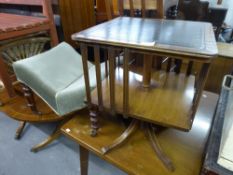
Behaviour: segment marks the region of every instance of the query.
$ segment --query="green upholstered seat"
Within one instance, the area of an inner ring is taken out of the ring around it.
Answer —
[[[29,87],[49,105],[58,115],[62,116],[84,107],[85,107],[84,100],[86,96],[85,86],[84,79],[82,61],[81,55],[74,50],[71,46],[64,42],[48,51],[38,55],[22,60],[15,62],[13,65],[14,70],[18,80],[23,83]],[[96,87],[96,81],[95,66],[88,62],[90,81],[90,85],[92,89]],[[102,62],[101,66],[102,78],[104,77],[104,65]]]

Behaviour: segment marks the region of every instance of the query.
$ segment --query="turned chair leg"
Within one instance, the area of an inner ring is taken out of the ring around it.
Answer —
[[[21,138],[22,133],[25,127],[26,123],[25,121],[21,121],[19,122],[20,124],[17,130],[16,129],[15,139],[17,139],[17,140]]]
[[[88,175],[88,166],[89,152],[88,150],[81,146],[79,146],[80,156],[80,163],[81,171],[81,175]]]
[[[90,118],[91,122],[91,136],[94,137],[96,136],[99,128],[98,121],[98,108],[96,107],[92,107],[89,111]]]
[[[36,106],[36,105],[33,94],[32,90],[27,86],[23,84],[22,84],[24,95],[24,96],[27,101],[27,106],[30,107],[31,111],[35,114],[37,115],[41,115],[41,112],[39,112]]]

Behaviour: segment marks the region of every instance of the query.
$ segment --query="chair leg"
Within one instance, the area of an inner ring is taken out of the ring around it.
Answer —
[[[25,99],[26,97],[27,102],[27,106],[30,107],[31,111],[35,114],[37,115],[41,115],[41,112],[39,112],[36,106],[36,105],[33,94],[32,90],[27,86],[23,84],[22,83],[23,89],[22,87],[24,94]]]
[[[33,147],[32,149],[31,147],[31,152],[37,152],[42,149],[55,140],[61,135],[60,127],[56,127],[56,128],[53,133],[53,134],[48,137],[47,139]]]
[[[174,166],[172,162],[168,157],[163,151],[161,148],[160,143],[159,145],[158,138],[156,136],[155,132],[152,128],[151,124],[146,123],[145,133],[149,140],[153,149],[157,155],[158,157],[169,171],[173,172],[175,170]]]
[[[115,148],[119,146],[125,142],[123,141],[126,141],[129,136],[133,134],[132,133],[136,130],[137,130],[138,127],[140,122],[138,120],[134,119],[130,124],[128,128],[126,129],[122,135],[113,141],[113,143],[107,146],[101,148],[102,153],[105,154]]]
[[[80,156],[80,163],[81,171],[81,175],[88,175],[88,166],[89,152],[88,150],[81,146],[79,146]]]
[[[16,131],[15,138],[16,140],[17,138],[17,140],[21,138],[21,134],[22,134],[24,127],[25,129],[26,122],[25,121],[21,121],[19,122],[20,124]]]
[[[3,102],[1,100],[0,103],[0,107],[3,106]]]

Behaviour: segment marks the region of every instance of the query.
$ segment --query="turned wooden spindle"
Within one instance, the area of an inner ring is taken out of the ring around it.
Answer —
[[[41,115],[41,114],[38,110],[36,106],[35,100],[33,94],[32,90],[27,86],[24,84],[22,84],[22,89],[24,93],[24,96],[27,101],[27,105],[31,110],[34,114]]]
[[[89,110],[90,119],[91,123],[91,136],[94,137],[96,136],[99,128],[98,115],[98,107],[96,106],[92,106]]]
[[[94,137],[95,136],[97,135],[97,131],[99,127],[98,126],[98,113],[96,107],[93,106],[91,102],[90,81],[89,83],[89,79],[88,64],[88,52],[87,45],[83,44],[81,44],[81,52],[82,56],[83,68],[85,83],[86,91],[87,103],[89,110],[90,119],[91,123],[91,131],[90,135]]]

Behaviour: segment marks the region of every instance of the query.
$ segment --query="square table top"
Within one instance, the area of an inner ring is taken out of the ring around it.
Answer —
[[[213,57],[217,55],[218,51],[214,34],[212,26],[210,23],[202,22],[198,22],[175,20],[148,19],[128,17],[119,17],[112,20],[95,26],[80,32],[72,35],[73,40],[80,42],[84,42],[107,45],[130,48],[139,49],[150,51],[166,52],[170,53],[171,52],[182,55],[188,55],[200,57]]]

